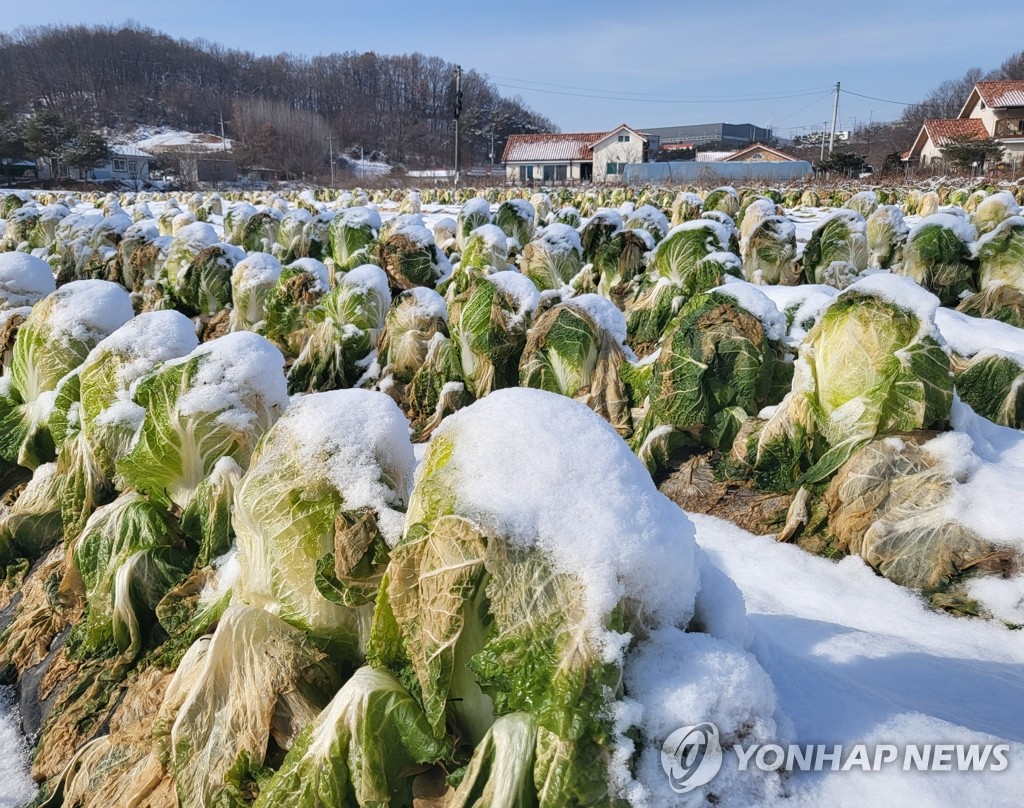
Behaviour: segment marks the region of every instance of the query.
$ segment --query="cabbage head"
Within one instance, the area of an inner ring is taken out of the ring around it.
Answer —
[[[993,422],[1017,429],[1024,428],[1024,357],[992,351],[982,351],[969,359],[956,361],[954,381],[957,393],[961,400],[971,406],[974,411]]]
[[[795,225],[783,216],[770,215],[761,219],[741,244],[746,246],[743,255],[743,275],[750,283],[777,285],[796,285],[799,279],[799,274],[796,265],[797,250]]]
[[[748,286],[738,300],[734,291],[743,284],[731,284],[689,299],[672,323],[653,366],[646,413],[631,442],[636,452],[652,472],[667,461],[671,450],[676,446],[709,447],[728,452],[743,421],[769,405],[778,403],[788,391],[792,370],[784,349],[785,321],[767,299]],[[769,313],[765,322],[741,304],[748,297]]]
[[[868,267],[887,269],[902,261],[903,250],[909,231],[902,214],[896,205],[883,205],[878,207],[867,217],[866,232],[868,255]]]
[[[229,317],[229,326],[231,331],[255,331],[266,315],[265,307],[268,297],[277,285],[282,269],[281,265],[277,258],[265,252],[252,252],[234,267],[231,278],[231,288],[233,305]]]
[[[863,217],[855,211],[840,209],[835,211],[823,222],[814,229],[807,243],[803,256],[803,270],[804,282],[817,284],[828,283],[827,275],[829,267],[837,262],[851,267],[854,272],[858,273],[868,267],[868,248],[865,234],[866,224]]]
[[[386,316],[378,347],[382,373],[401,383],[409,383],[424,363],[430,345],[435,335],[448,336],[447,311],[443,298],[432,290],[420,286],[401,293],[395,300]]]
[[[475,197],[466,201],[460,209],[456,221],[456,245],[461,251],[466,248],[469,237],[472,232],[483,225],[491,223],[490,204],[487,200],[481,197]]]
[[[405,224],[396,226],[387,232],[375,246],[375,262],[385,270],[392,287],[400,290],[420,286],[434,288],[451,275],[452,267],[446,256],[436,245],[431,231],[419,224]]]
[[[383,394],[359,389],[310,394],[294,401],[261,442],[235,494],[234,519],[241,574],[234,588],[233,601],[266,609],[308,634],[329,640],[344,658],[356,662],[391,545],[399,541],[415,463],[406,419],[392,400]]]
[[[520,260],[520,271],[534,283],[538,290],[559,289],[567,285],[579,272],[582,266],[582,245],[580,237],[576,230],[565,224],[555,222],[540,229],[534,238],[524,246]]]
[[[909,236],[904,251],[904,259],[898,271],[914,280],[921,286],[939,297],[942,305],[955,306],[965,294],[974,290],[977,272],[976,263],[972,255],[973,228],[966,220],[953,214],[941,213],[925,218],[914,227]]]
[[[979,267],[979,287],[983,290],[994,284],[1001,283],[1024,292],[1024,217],[1014,216],[1005,219],[979,238],[974,247]]]
[[[949,418],[953,389],[950,361],[933,328],[937,300],[908,279],[878,274],[858,282],[839,295],[824,311],[799,348],[791,391],[747,448],[751,453],[755,480],[766,487],[787,490],[797,483],[815,483],[829,478],[852,454],[876,436],[921,429],[943,428]]]
[[[373,209],[362,207],[354,207],[342,210],[330,220],[328,241],[330,255],[334,260],[337,271],[343,272],[368,262],[371,252],[380,232],[381,222],[379,214]]]

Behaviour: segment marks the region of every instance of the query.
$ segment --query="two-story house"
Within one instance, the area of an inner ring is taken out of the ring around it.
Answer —
[[[1024,81],[983,81],[976,84],[956,119],[930,119],[925,121],[906,159],[924,165],[943,160],[942,148],[952,140],[960,138],[981,139],[992,137],[999,140],[1004,150],[1004,160],[1016,166],[1024,166]]]
[[[649,137],[623,124],[609,132],[561,134],[511,134],[506,143],[502,158],[508,182],[519,183],[601,182],[621,180],[626,164],[647,162]]]

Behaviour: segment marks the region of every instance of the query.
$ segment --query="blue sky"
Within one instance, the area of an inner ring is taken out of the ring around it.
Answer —
[[[735,0],[723,4],[652,0],[642,5],[596,0],[441,3],[252,0],[224,3],[184,0],[147,4],[124,1],[42,0],[12,4],[2,16],[5,29],[52,23],[119,23],[130,19],[181,38],[201,38],[261,54],[288,52],[310,55],[335,51],[424,52],[488,74],[506,95],[517,95],[566,131],[606,129],[623,121],[640,128],[720,121],[773,126],[781,136],[820,126],[831,116],[831,88],[838,79],[845,90],[889,101],[915,102],[943,79],[959,77],[970,66],[992,69],[1024,45],[1024,1],[990,0],[981,6],[945,1],[860,0],[854,3]],[[900,105],[843,94],[840,109],[841,129],[869,119],[886,120],[899,116]]]

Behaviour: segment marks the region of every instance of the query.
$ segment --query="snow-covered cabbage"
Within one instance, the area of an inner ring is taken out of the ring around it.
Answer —
[[[391,302],[387,276],[378,266],[367,264],[348,271],[333,290],[322,297],[306,318],[310,325],[300,352],[288,371],[288,387],[290,393],[325,391],[353,386],[364,374],[373,357]]]
[[[650,269],[658,276],[679,284],[688,296],[718,285],[722,282],[716,277],[705,277],[700,271],[701,264],[709,255],[729,251],[730,235],[725,226],[707,219],[700,219],[677,226],[657,245],[650,258]]]
[[[218,240],[216,232],[211,225],[204,223],[193,223],[181,229],[174,235],[167,252],[167,256],[162,268],[161,279],[167,289],[177,289],[179,282],[179,275],[184,274],[202,250],[217,244]]]
[[[355,207],[342,210],[329,223],[329,249],[337,270],[343,272],[368,262],[372,248],[378,237],[381,226],[380,216],[374,209],[362,207]]]
[[[626,327],[625,316],[609,301],[596,295],[581,295],[550,309],[537,318],[530,330],[519,368],[520,386],[542,389],[581,401],[612,424],[620,434],[628,435],[632,428],[628,394],[620,373],[620,367],[625,360],[624,345]]]
[[[593,254],[591,270],[575,281],[573,285],[583,292],[599,292],[621,305],[628,299],[632,298],[640,284],[647,266],[647,258],[655,246],[655,238],[646,229],[620,229],[610,235]]]
[[[234,588],[233,601],[266,609],[305,632],[331,641],[351,661],[357,660],[369,621],[374,597],[388,557],[388,547],[399,541],[415,463],[406,419],[393,401],[384,394],[360,390],[344,390],[308,395],[295,400],[260,443],[235,495],[234,522],[241,574]]]
[[[18,330],[10,365],[5,376],[0,380],[0,459],[9,464],[18,464],[32,468],[53,458],[54,447],[46,425],[56,388],[61,379],[81,363],[96,344],[116,330],[134,315],[128,294],[121,286],[107,281],[89,280],[68,283],[36,304]]]
[[[0,319],[6,311],[33,305],[56,289],[51,267],[46,261],[29,254],[18,252],[0,253]]]
[[[536,220],[536,212],[534,208],[527,200],[519,199],[512,199],[502,202],[494,216],[494,222],[506,235],[511,242],[509,246],[509,253],[516,253],[533,238]]]
[[[898,207],[893,205],[883,205],[877,207],[866,219],[866,233],[869,267],[887,269],[900,262],[902,258],[903,249],[909,230]]]
[[[531,281],[517,272],[505,271],[479,280],[469,289],[454,299],[449,306],[449,326],[452,339],[456,346],[466,388],[476,398],[483,398],[495,389],[517,386],[519,361],[526,343],[526,335],[539,302],[539,293]]]
[[[471,232],[461,255],[460,270],[475,270],[477,274],[484,275],[503,270],[507,267],[508,257],[508,244],[505,234],[497,225],[485,224]]]
[[[793,366],[785,361],[785,321],[772,302],[750,285],[733,283],[690,299],[673,321],[653,366],[646,413],[631,442],[636,452],[652,472],[667,462],[674,446],[705,446],[728,451],[743,421],[769,405],[778,403],[788,389]]]
[[[631,758],[664,740],[633,724],[639,713],[614,721],[631,699],[646,699],[646,689],[663,676],[662,665],[675,668],[671,687],[697,683],[677,665],[681,658],[709,660],[713,641],[702,651],[699,641],[713,638],[682,632],[694,613],[702,563],[685,515],[657,492],[648,474],[613,429],[585,406],[542,390],[501,390],[449,417],[435,433],[417,474],[403,540],[394,548],[378,597],[368,654],[372,665],[389,669],[416,694],[436,740],[445,738],[449,728],[477,749],[453,803],[460,805],[609,805],[627,796],[651,801],[664,787],[662,771],[634,777]],[[776,726],[750,696],[730,692],[731,724],[747,721],[758,737]],[[740,650],[720,641],[715,651],[758,669]],[[521,470],[510,487],[508,468]],[[605,494],[595,499],[593,486]]]
[[[653,238],[655,242],[659,241],[667,235],[670,228],[668,220],[662,212],[652,205],[643,205],[638,207],[624,219],[624,229],[641,229],[647,231]]]
[[[187,314],[211,317],[232,304],[231,279],[235,266],[246,257],[244,251],[232,245],[218,243],[203,249],[196,255],[184,270],[178,273],[172,291],[175,304]]]
[[[974,239],[974,229],[966,219],[949,213],[937,213],[921,220],[910,232],[904,251],[904,259],[898,270],[911,278],[921,286],[939,297],[942,305],[957,305],[964,293],[974,290],[976,270],[971,251],[971,243]]]
[[[565,224],[555,222],[538,230],[536,236],[523,248],[520,264],[521,272],[530,279],[539,290],[560,289],[569,283],[578,273],[582,265],[582,246],[580,237],[576,230]]]
[[[132,400],[146,411],[136,440],[130,451],[116,462],[117,472],[127,485],[148,495],[156,503],[186,509],[196,494],[196,490],[221,458],[230,457],[244,469],[258,440],[288,405],[282,353],[263,337],[247,332],[237,332],[206,342],[184,357],[163,363],[133,386]]]
[[[799,277],[796,265],[797,246],[795,225],[783,216],[769,215],[760,219],[756,225],[741,242],[744,277],[751,283],[777,285],[795,285]],[[745,229],[748,219],[744,218],[743,224]]]
[[[376,261],[385,271],[393,288],[406,289],[418,286],[433,288],[451,275],[452,267],[446,256],[436,245],[431,231],[421,224],[401,224],[381,234],[381,239],[375,246]]]
[[[949,506],[958,484],[957,471],[946,461],[930,452],[926,433],[874,440],[848,460],[832,482],[826,494],[826,502],[830,508],[829,524],[842,549],[857,554],[887,578],[901,585],[923,589],[934,589],[964,570],[977,566],[999,567],[999,549],[950,516]]]
[[[879,203],[877,194],[874,191],[866,190],[854,194],[846,201],[845,207],[858,213],[865,219],[869,219],[878,207]]]
[[[467,244],[469,236],[472,232],[483,225],[491,223],[490,205],[487,200],[481,197],[475,197],[466,202],[459,211],[456,222],[456,242],[459,249],[464,250]]]
[[[679,192],[675,197],[672,203],[671,210],[672,215],[671,222],[672,228],[689,220],[697,219],[703,211],[703,201],[700,196],[692,192]]]
[[[64,482],[55,463],[44,463],[36,468],[32,477],[18,495],[14,503],[0,503],[0,576],[6,571],[19,565],[20,559],[36,560],[47,550],[60,542],[63,535],[62,513],[62,491]]]
[[[180,312],[169,310],[144,313],[130,320],[94,347],[74,375],[74,384],[63,385],[49,423],[51,433],[59,447],[57,464],[63,479],[61,495],[65,532],[69,539],[74,538],[94,510],[110,493],[113,486],[116,462],[128,451],[144,416],[144,410],[129,399],[132,385],[145,376],[158,364],[185,356],[199,346],[192,322]],[[65,421],[63,429],[57,427],[58,415]]]
[[[835,264],[841,264],[852,269],[852,273],[859,273],[868,267],[868,246],[865,234],[866,224],[863,217],[857,212],[845,209],[835,211],[812,232],[803,254],[803,274],[805,282],[819,284],[830,282],[829,268]]]
[[[979,267],[979,288],[983,290],[994,284],[1001,283],[1024,292],[1024,217],[1014,216],[1005,219],[979,238],[974,247]]]
[[[258,210],[247,219],[242,230],[242,237],[240,245],[248,252],[271,252],[277,240],[282,218],[280,212],[274,209]]]
[[[731,217],[738,213],[740,204],[738,195],[735,189],[730,186],[722,186],[711,191],[706,195],[703,201],[703,211],[720,211]]]
[[[265,252],[253,252],[235,266],[231,276],[232,306],[229,321],[231,331],[255,330],[265,317],[265,309],[267,298],[276,287],[283,268],[277,258]]]
[[[1008,218],[1020,216],[1021,208],[1012,194],[1004,191],[985,197],[978,205],[970,218],[980,237],[993,230]]]
[[[949,358],[934,329],[934,315],[939,301],[907,278],[878,274],[855,283],[826,308],[800,347],[790,393],[757,435],[748,443],[756,477],[763,485],[787,490],[797,481],[812,483],[829,478],[855,451],[876,436],[919,429],[941,428],[949,418],[953,388]]]
[[[276,284],[266,297],[264,304],[264,317],[257,330],[273,342],[287,355],[295,357],[301,351],[307,340],[307,317],[329,288],[328,269],[323,263],[315,259],[303,258],[283,267]]]
[[[277,236],[277,243],[274,251],[279,251],[284,261],[292,261],[301,256],[303,234],[306,227],[312,219],[312,214],[302,207],[289,210],[283,217]]]
[[[420,286],[401,293],[394,301],[386,316],[384,328],[379,343],[379,361],[383,369],[383,374],[403,383],[411,382],[416,373],[423,365],[430,345],[435,335],[448,336],[447,311],[443,298],[432,290]]]
[[[1002,283],[991,283],[982,287],[981,291],[964,299],[957,308],[958,311],[971,316],[1001,321],[1019,328],[1024,328],[1024,289]]]

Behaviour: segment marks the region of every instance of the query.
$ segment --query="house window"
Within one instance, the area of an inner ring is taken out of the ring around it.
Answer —
[[[127,172],[127,160],[123,158],[114,158],[112,162],[112,166],[114,171],[121,172]]]
[[[520,181],[526,181],[533,180],[534,172],[533,174],[534,165],[524,165],[519,167],[519,175]]]
[[[620,175],[624,173],[625,163],[615,162],[609,162],[606,166],[606,174],[611,175]]]
[[[621,143],[626,143],[630,142],[630,135],[626,134],[619,134],[617,140]]]
[[[138,170],[138,162],[135,160],[128,160],[128,169],[129,173],[136,174]]]
[[[544,165],[542,171],[542,177],[544,182],[553,182],[565,181],[567,177],[567,165],[551,165]]]
[[[1024,119],[1004,119],[997,121],[994,136],[997,138],[1020,138],[1024,137]]]

